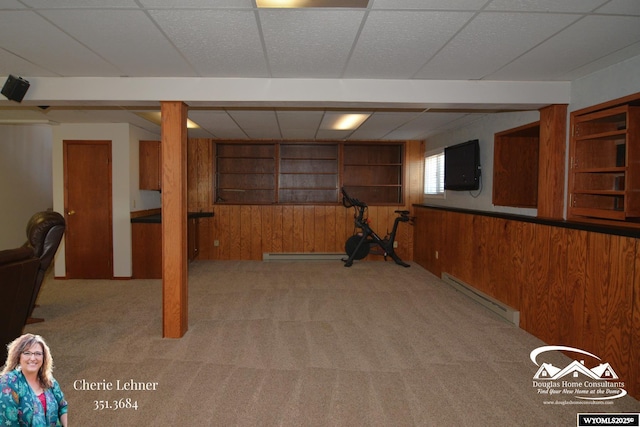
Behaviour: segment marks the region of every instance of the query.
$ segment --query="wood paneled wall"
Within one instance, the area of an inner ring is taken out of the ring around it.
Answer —
[[[200,228],[201,242],[199,259],[230,260],[261,260],[264,253],[301,253],[344,252],[345,240],[353,234],[354,228],[353,209],[337,205],[216,205],[215,216],[210,219],[201,220]],[[405,207],[391,206],[370,206],[369,213],[372,228],[383,237],[387,230],[390,231],[396,215],[393,211]],[[397,252],[402,259],[409,260],[413,259],[413,231],[411,226],[401,222],[396,237],[398,244]],[[208,242],[203,242],[203,235],[207,236]],[[211,240],[218,242],[218,246],[211,244]],[[371,255],[368,259],[376,258]]]
[[[211,186],[201,185],[196,194],[191,194],[190,200],[200,200],[189,205],[194,209],[214,212],[214,217],[200,220],[199,231],[200,251],[198,259],[225,260],[262,260],[263,253],[320,252],[344,252],[345,240],[354,233],[353,209],[337,205],[242,205],[212,204],[210,196],[198,195],[202,192],[211,193]],[[393,211],[402,209],[411,210],[413,204],[422,202],[424,149],[422,141],[407,141],[405,147],[405,162],[403,188],[405,196],[403,205],[393,206],[369,206],[369,215],[372,228],[382,237],[391,231],[396,215]],[[413,261],[413,226],[406,223],[400,223],[396,237],[398,244],[397,253],[405,261]],[[202,158],[211,158],[211,154],[202,146],[207,144],[206,139],[192,142],[192,153],[198,152]],[[370,255],[367,260],[384,259],[380,256]],[[193,178],[199,181],[203,178]]]
[[[414,260],[438,276],[446,272],[520,311],[520,327],[549,344],[576,347],[593,353],[612,365],[625,384],[627,392],[638,399],[640,393],[640,248],[636,238],[599,233],[474,214],[416,207]]]

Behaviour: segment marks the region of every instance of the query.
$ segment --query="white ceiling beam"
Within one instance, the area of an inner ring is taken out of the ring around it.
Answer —
[[[286,106],[351,107],[366,106],[370,107],[427,108],[478,108],[507,107],[526,109],[552,104],[570,104],[570,82],[558,81],[483,81],[362,79],[273,79],[251,78],[108,78],[86,77],[26,77],[31,85],[23,100],[25,105],[137,105],[152,104],[162,101],[181,100],[192,106]],[[16,104],[2,100],[0,106]]]

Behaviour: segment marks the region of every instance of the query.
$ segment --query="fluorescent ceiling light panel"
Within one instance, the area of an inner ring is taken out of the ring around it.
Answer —
[[[138,112],[137,115],[160,126],[161,126],[161,112]],[[187,118],[187,129],[193,129],[201,127],[191,120]]]
[[[368,113],[345,114],[341,113],[326,113],[321,123],[320,128],[326,130],[355,130],[365,121],[369,118],[370,114]]]
[[[256,0],[256,4],[258,8],[324,8],[322,7],[331,8],[366,8],[368,5],[368,0]]]

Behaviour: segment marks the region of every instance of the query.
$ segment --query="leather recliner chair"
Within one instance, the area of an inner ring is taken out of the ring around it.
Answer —
[[[0,296],[3,306],[0,310],[0,364],[4,364],[7,354],[7,345],[21,335],[30,311],[30,305],[35,288],[40,260],[35,256],[32,249],[24,246],[19,248],[0,251]]]
[[[45,211],[34,214],[27,223],[26,231],[28,241],[22,246],[32,249],[35,257],[39,259],[40,263],[35,281],[35,287],[31,299],[29,307],[29,317],[28,322],[33,323],[45,320],[31,317],[42,284],[46,273],[52,261],[59,246],[66,227],[65,219],[60,213],[53,211]]]

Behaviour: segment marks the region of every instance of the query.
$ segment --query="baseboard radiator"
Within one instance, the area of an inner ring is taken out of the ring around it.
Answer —
[[[500,316],[509,322],[519,327],[520,313],[516,310],[488,295],[487,295],[455,277],[443,271],[442,276],[442,280],[453,287],[460,292],[464,294]]]
[[[312,253],[263,253],[263,262],[286,261],[316,261],[339,260],[347,257],[345,253],[327,253],[316,252]]]

